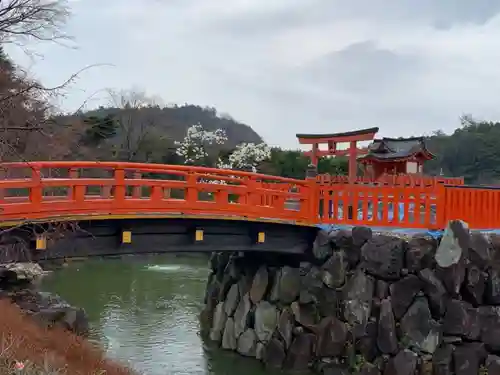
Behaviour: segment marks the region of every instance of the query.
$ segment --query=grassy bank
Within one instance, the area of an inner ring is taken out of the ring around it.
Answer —
[[[83,339],[61,329],[45,329],[40,326],[31,318],[27,316],[16,306],[5,300],[0,300],[0,375],[13,374],[39,375],[46,374],[91,374],[95,375],[134,374],[131,370],[105,358],[104,353]]]

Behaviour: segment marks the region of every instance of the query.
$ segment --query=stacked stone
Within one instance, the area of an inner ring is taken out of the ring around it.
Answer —
[[[61,327],[83,336],[87,335],[89,327],[87,315],[83,309],[72,306],[65,301],[60,297],[54,294],[39,291],[37,288],[41,279],[45,274],[44,270],[36,263],[11,263],[7,264],[0,264],[0,298],[8,299],[10,302],[14,303],[26,314],[30,316],[41,325],[46,328]]]
[[[369,228],[357,227],[351,230],[319,231],[310,261],[296,266],[284,265],[279,267],[256,263],[251,254],[239,255],[215,254],[212,260],[212,272],[207,286],[206,305],[202,315],[210,339],[225,348],[260,360],[268,367],[295,370],[311,369],[330,375],[352,374],[365,375],[473,375],[500,375],[500,252],[500,237],[471,233],[463,221],[451,221],[440,241],[421,233],[408,239],[385,234],[373,234]]]

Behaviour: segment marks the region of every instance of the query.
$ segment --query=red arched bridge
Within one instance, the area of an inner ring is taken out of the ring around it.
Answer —
[[[449,181],[431,177],[393,176],[375,182],[359,179],[353,183],[340,178],[317,176],[301,180],[240,171],[188,166],[115,162],[96,162],[69,161],[61,162],[0,163],[0,226],[12,233],[30,227],[36,238],[30,242],[47,256],[68,256],[82,254],[79,248],[85,244],[85,255],[100,254],[107,248],[118,247],[125,252],[188,251],[239,250],[243,251],[256,250],[302,253],[310,247],[314,239],[318,224],[359,225],[378,227],[441,229],[449,219],[464,219],[473,228],[500,228],[500,190],[493,187],[473,187],[464,185],[458,180]],[[78,223],[79,235],[66,236],[48,247],[46,239],[47,228],[55,223]],[[459,181],[457,185],[446,185],[446,183]],[[92,238],[101,240],[92,242]]]

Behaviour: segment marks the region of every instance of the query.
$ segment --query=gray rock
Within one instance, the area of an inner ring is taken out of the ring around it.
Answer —
[[[449,222],[445,230],[442,238],[435,255],[435,259],[438,267],[438,275],[446,288],[451,295],[456,297],[460,295],[460,290],[465,278],[466,268],[466,264],[468,257],[468,250],[470,246],[470,235],[468,225],[464,222],[460,220],[454,220]]]
[[[225,312],[227,316],[233,316],[234,313],[240,301],[240,292],[239,285],[236,283],[231,286],[227,295],[224,305]]]
[[[289,304],[297,299],[299,295],[301,283],[301,277],[299,268],[294,268],[287,266],[283,266],[277,273],[275,282],[272,289],[270,300],[273,302],[281,302],[285,304]]]
[[[412,348],[420,352],[432,354],[435,352],[441,341],[441,328],[439,324],[432,319],[428,303],[426,297],[418,297],[410,307],[402,319],[400,326],[401,334]]]
[[[383,373],[385,375],[414,375],[417,365],[417,354],[407,349],[403,349],[395,356],[390,359],[387,364]]]
[[[313,355],[313,349],[315,341],[315,335],[307,333],[303,333],[296,336],[293,341],[288,351],[285,361],[285,368],[290,370],[299,371],[303,371],[308,369],[309,363],[312,359]]]
[[[317,318],[318,314],[316,308],[317,307],[313,304],[302,305],[297,302],[292,303],[290,307],[296,322],[302,326],[310,328],[314,326],[317,322]]]
[[[248,328],[249,314],[251,310],[252,306],[250,300],[249,294],[245,294],[241,299],[236,310],[234,314],[235,328],[235,336],[238,337]]]
[[[352,237],[352,243],[354,247],[361,247],[372,238],[373,233],[370,227],[365,227],[357,226],[352,229],[351,233]]]
[[[247,329],[239,336],[237,344],[237,352],[243,356],[254,357],[256,356],[257,337],[255,331],[252,329]]]
[[[343,251],[336,251],[324,264],[322,267],[322,279],[325,285],[331,288],[336,288],[340,287],[344,284],[346,275],[346,262],[345,257]]]
[[[213,325],[209,336],[212,341],[220,343],[225,326],[227,318],[224,307],[224,303],[220,302],[215,309],[213,320]]]
[[[282,311],[279,317],[277,330],[284,342],[286,349],[290,346],[292,340],[292,336],[294,325],[294,316],[292,311],[289,307],[285,307]]]
[[[0,265],[0,273],[2,277],[6,277],[13,281],[24,281],[28,283],[36,283],[46,274],[38,263],[27,262],[25,263],[9,263]]]
[[[437,241],[430,236],[422,234],[415,234],[410,240],[408,244],[408,248],[405,255],[406,261],[406,266],[409,272],[415,273],[425,268],[434,268],[435,260],[434,262],[434,257],[437,247]]]
[[[471,340],[475,340],[479,338],[481,333],[481,318],[479,312],[469,304],[463,301],[455,300],[450,300],[447,304],[446,313],[443,320],[443,330],[444,334],[452,336],[459,336]]]
[[[235,327],[233,318],[228,317],[226,321],[225,327],[222,338],[222,345],[221,345],[223,349],[231,350],[235,350],[237,347],[237,338],[236,338],[234,329]]]
[[[376,280],[375,295],[375,297],[379,299],[380,300],[387,298],[389,295],[389,283],[386,282],[382,280]]]
[[[392,280],[400,277],[404,262],[405,243],[402,239],[392,236],[376,235],[361,248],[361,266],[369,273],[380,278]]]
[[[483,273],[475,264],[470,264],[467,269],[466,274],[466,278],[464,286],[462,296],[466,299],[471,303],[476,306],[482,304],[485,290],[485,278]]]
[[[500,307],[496,306],[480,306],[478,310],[479,319],[481,323],[481,336],[480,340],[484,343],[489,350],[493,352],[500,352]]]
[[[500,269],[493,268],[488,271],[488,276],[487,285],[484,296],[487,303],[493,305],[500,305]]]
[[[365,360],[372,361],[381,354],[379,350],[377,345],[378,331],[378,321],[369,321],[366,326],[365,332],[363,336],[356,338],[358,342],[357,348]]]
[[[390,299],[385,299],[381,302],[378,328],[377,345],[380,351],[385,354],[395,354],[398,349],[398,343],[397,338],[395,321],[394,317]]]
[[[434,318],[439,319],[444,315],[445,311],[446,304],[447,298],[447,293],[446,289],[441,281],[437,277],[434,272],[430,269],[426,268],[419,272],[419,278],[423,281],[423,285],[424,291],[429,300],[431,311]]]
[[[344,317],[347,322],[354,327],[356,336],[362,336],[371,313],[371,309],[374,290],[374,282],[373,278],[367,275],[361,270],[357,270],[351,279],[346,284],[344,291]]]
[[[422,290],[423,286],[423,282],[415,275],[410,275],[390,285],[391,302],[394,313],[395,318],[399,320],[406,312],[418,293]]]
[[[480,365],[486,359],[487,353],[482,343],[466,343],[456,347],[453,355],[453,359],[455,371],[455,375],[477,375],[479,372]]]
[[[318,260],[323,260],[329,257],[333,253],[332,246],[329,231],[323,230],[319,230],[313,244],[313,254]]]
[[[318,324],[316,332],[317,332],[316,355],[318,357],[332,357],[339,356],[343,353],[347,339],[347,335],[348,331],[345,323],[332,316],[322,319],[320,323]]]
[[[470,237],[469,258],[472,263],[482,270],[486,269],[491,263],[492,257],[491,258],[492,249],[490,241],[486,237],[483,233],[479,232],[473,232]]]
[[[258,269],[258,270],[254,277],[250,292],[250,300],[255,304],[261,301],[265,294],[267,290],[269,281],[269,276],[267,268],[263,266]]]
[[[268,342],[276,328],[278,323],[278,313],[277,308],[273,305],[266,301],[262,301],[257,304],[255,314],[255,332],[260,342]]]
[[[265,344],[261,343],[262,342],[257,342],[256,346],[255,357],[257,360],[261,360],[264,358],[265,350]]]
[[[491,355],[491,354],[487,356],[487,358],[485,364],[486,369],[488,374],[500,374],[500,357],[496,355]]]
[[[263,361],[267,368],[271,368],[278,369],[282,368],[284,362],[286,357],[286,353],[283,344],[278,339],[274,338],[269,341],[269,342],[265,347],[263,355]]]
[[[452,364],[454,347],[451,345],[441,345],[435,352],[432,359],[432,363],[433,375],[453,375],[453,369]]]
[[[356,375],[380,375],[380,370],[374,365],[370,363],[367,363],[363,364],[360,370]]]

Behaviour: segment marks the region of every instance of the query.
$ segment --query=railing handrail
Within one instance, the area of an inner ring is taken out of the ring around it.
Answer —
[[[236,170],[207,167],[183,165],[177,165],[153,163],[121,162],[107,161],[37,161],[33,162],[8,162],[0,163],[0,168],[28,168],[32,169],[55,168],[80,169],[89,168],[117,169],[128,170],[143,170],[151,173],[172,170],[197,173],[225,174],[238,177],[253,177],[257,179],[265,179],[297,184],[304,184],[306,180],[295,179],[291,178]]]
[[[0,163],[0,221],[48,217],[62,215],[79,215],[83,213],[113,213],[184,212],[188,214],[208,213],[254,219],[275,219],[311,225],[320,224],[340,224],[442,229],[447,221],[453,219],[462,219],[468,222],[471,228],[500,228],[500,192],[500,188],[484,186],[450,185],[443,183],[420,184],[320,183],[319,178],[297,179],[250,172],[194,166],[104,161],[37,161]],[[89,169],[108,171],[107,177],[92,177],[95,173],[84,173]],[[436,181],[454,181],[449,178],[422,176],[423,180]],[[30,169],[29,176],[23,177],[26,173],[20,170],[11,178],[8,171],[17,169]],[[50,173],[50,169],[65,169],[64,174]],[[156,173],[163,176],[148,178],[146,173]],[[181,195],[170,195],[173,190],[183,191]],[[204,200],[208,194],[212,200]]]

